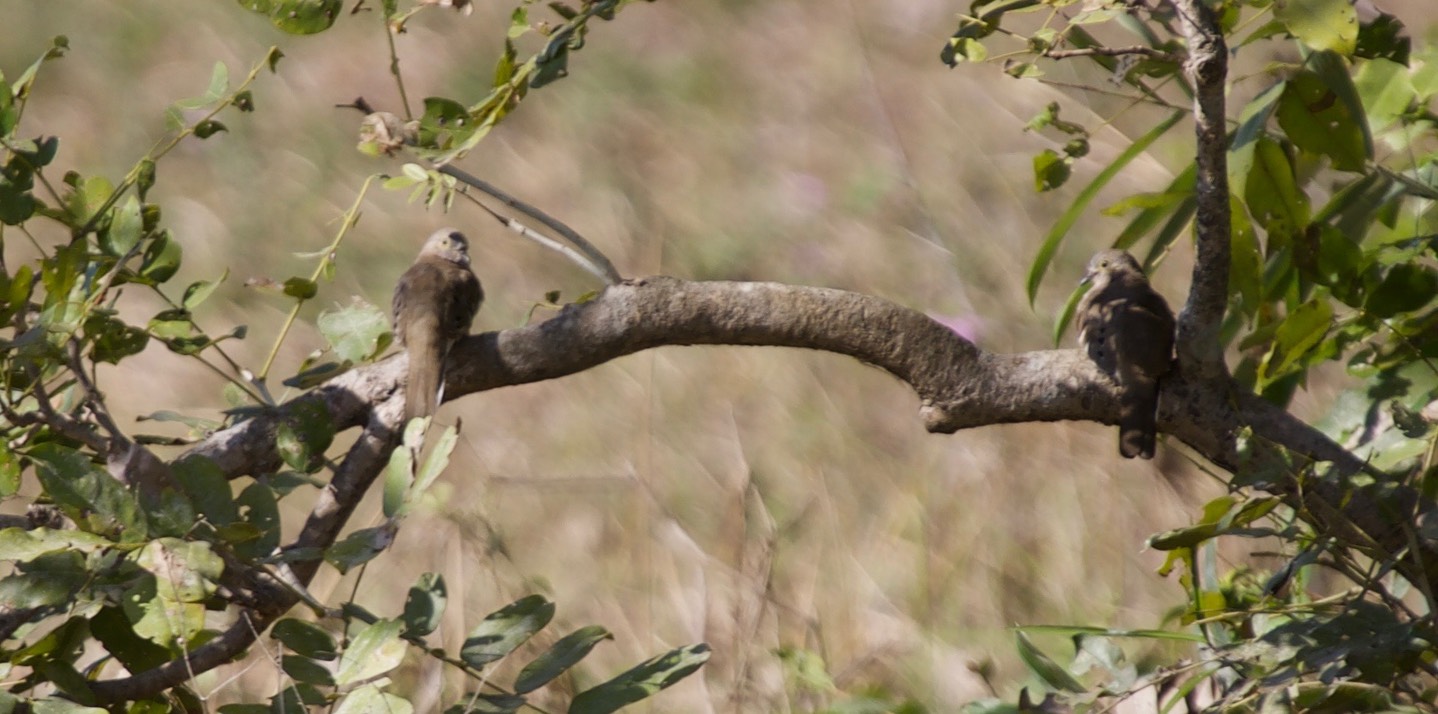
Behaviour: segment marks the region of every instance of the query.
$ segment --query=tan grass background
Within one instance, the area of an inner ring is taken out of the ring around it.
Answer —
[[[567,686],[586,687],[666,648],[705,640],[715,651],[703,672],[653,700],[652,711],[808,711],[840,696],[799,683],[775,652],[796,648],[818,654],[841,691],[878,687],[915,697],[939,713],[992,693],[973,670],[991,661],[999,694],[1012,697],[1028,676],[1013,654],[1010,626],[1057,623],[1156,628],[1182,595],[1177,584],[1154,575],[1162,555],[1142,549],[1149,533],[1181,525],[1219,488],[1170,443],[1153,464],[1118,459],[1113,430],[1090,424],[1031,424],[929,436],[916,418],[917,398],[885,373],[833,355],[774,348],[672,348],[632,356],[565,380],[476,395],[444,409],[440,420],[465,423],[455,461],[432,500],[358,583],[357,601],[378,613],[398,613],[407,587],[425,570],[445,574],[452,608],[436,640],[453,650],[482,615],[530,591],[547,594],[560,610],[547,642],[577,626],[600,623],[614,632]],[[862,290],[971,327],[980,346],[1004,352],[1049,347],[1049,326],[1090,251],[1109,242],[1122,223],[1090,216],[1069,241],[1032,309],[1022,279],[1039,241],[1069,197],[1162,112],[1136,108],[1101,126],[1125,104],[1109,96],[1012,80],[991,65],[947,70],[936,56],[963,4],[936,0],[667,2],[629,6],[615,23],[597,25],[566,80],[537,92],[462,165],[571,224],[604,249],[625,274],[782,281]],[[332,107],[362,95],[382,108],[399,109],[377,13],[360,11],[317,38],[286,37],[234,2],[4,2],[0,68],[12,78],[58,34],[68,34],[73,51],[44,70],[25,119],[28,130],[61,136],[59,167],[118,178],[162,132],[164,106],[202,92],[217,59],[237,78],[274,43],[286,53],[278,75],[265,74],[254,89],[256,114],[223,116],[230,133],[185,145],[161,165],[155,195],[187,253],[180,283],[231,274],[199,318],[216,333],[246,323],[250,337],[232,351],[252,368],[261,363],[289,305],[240,286],[247,277],[309,274],[294,252],[322,248],[366,175],[399,168],[353,151],[358,115]],[[586,276],[465,207],[447,216],[381,191],[367,199],[364,218],[341,252],[338,276],[303,315],[358,297],[386,306],[393,282],[431,228],[453,224],[470,233],[488,298],[477,329],[514,327],[551,288],[572,298],[596,286]],[[511,6],[480,2],[472,17],[426,12],[398,42],[411,99],[438,94],[471,101],[486,90]],[[129,419],[164,407],[210,416],[223,406],[214,375],[156,348],[105,377],[110,400]],[[1021,131],[1028,118],[1057,98],[1067,117],[1096,128],[1093,153],[1057,196],[1033,192],[1030,157],[1062,139]],[[1184,131],[1124,173],[1099,204],[1167,183],[1187,152]],[[198,683],[215,704],[274,693],[279,674],[259,657]],[[396,678],[423,713],[457,702],[462,681],[430,664],[415,664]],[[322,341],[307,324],[283,346],[279,371],[290,370]],[[1184,296],[1186,244],[1158,276],[1173,303]],[[1435,13],[1421,0],[1381,3],[1424,28]],[[314,590],[337,600],[356,584],[328,570]],[[1310,414],[1320,411],[1335,387],[1325,382],[1303,398]],[[1057,67],[1049,78],[1102,85],[1102,79]],[[356,528],[378,521],[376,498],[355,516]],[[302,493],[287,513],[291,530],[309,505]],[[26,251],[10,231],[9,261]]]

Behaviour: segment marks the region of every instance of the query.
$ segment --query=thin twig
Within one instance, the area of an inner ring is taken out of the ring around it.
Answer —
[[[411,120],[413,117],[404,82],[402,76],[394,37],[395,33],[388,17],[383,17],[382,23],[388,44],[388,48],[390,56],[390,71],[396,82],[406,120]]]
[[[4,409],[5,417],[20,425],[26,425],[39,422],[44,423],[66,436],[82,443],[98,453],[108,453],[110,442],[80,421],[56,411],[40,376],[36,370],[31,370],[33,382],[32,389],[43,418],[36,418],[31,415],[19,414],[8,408]]]
[[[493,185],[449,164],[435,168],[438,172],[452,177],[496,199],[505,205],[539,222],[565,239],[588,259],[589,266],[580,265],[601,278],[608,285],[620,283],[625,279],[602,252],[568,226],[536,208],[512,196]],[[513,219],[502,219],[508,224]]]
[[[324,255],[319,261],[310,278],[310,282],[316,282],[323,276],[325,269],[329,265],[347,233],[358,221],[360,214],[359,208],[371,185],[378,175],[371,175],[365,180],[350,207],[343,216],[343,220],[334,239],[324,250]],[[256,379],[256,383],[264,383],[283,343],[294,323],[302,306],[309,298],[299,297],[296,301],[286,318],[274,343]]]
[[[1158,61],[1174,63],[1180,63],[1183,59],[1177,55],[1154,48],[1143,46],[1127,46],[1125,47],[1096,47],[1062,50],[1052,49],[1044,52],[1043,56],[1053,59],[1064,59],[1076,57],[1094,56],[1117,57],[1137,55]]]
[[[86,393],[91,413],[96,421],[110,436],[115,446],[127,444],[129,440],[111,416],[105,404],[103,396],[85,371],[78,341],[71,338],[67,344],[71,370]]]
[[[459,194],[484,211],[508,229],[545,247],[561,254],[584,269],[607,283],[609,279],[604,270],[595,264],[581,252],[532,229],[516,220],[505,216],[493,210],[465,190]]]

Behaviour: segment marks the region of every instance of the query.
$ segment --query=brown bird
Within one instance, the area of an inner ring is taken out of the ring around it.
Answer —
[[[394,333],[409,355],[408,373],[405,392],[405,420],[433,414],[442,396],[445,360],[452,345],[467,334],[483,299],[482,287],[471,269],[467,238],[456,229],[446,228],[434,233],[426,240],[415,261],[401,276],[395,290],[392,303]]]
[[[1171,367],[1175,324],[1172,312],[1162,297],[1151,288],[1139,263],[1128,253],[1118,250],[1106,250],[1094,255],[1082,282],[1091,286],[1079,305],[1076,314],[1080,341],[1098,366],[1116,380],[1120,388],[1119,449],[1123,457],[1151,459],[1154,454],[1157,429],[1158,381]]]

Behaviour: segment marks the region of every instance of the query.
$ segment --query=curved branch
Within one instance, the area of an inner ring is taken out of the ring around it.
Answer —
[[[1002,354],[985,351],[925,315],[881,299],[845,291],[770,283],[692,282],[665,277],[652,277],[610,286],[591,302],[570,305],[545,323],[465,338],[452,349],[447,372],[447,400],[481,391],[563,377],[626,355],[659,346],[712,345],[782,346],[820,350],[850,356],[891,373],[909,385],[921,399],[920,414],[928,431],[943,433],[992,424],[1038,421],[1083,420],[1117,423],[1116,386],[1078,349]],[[1160,429],[1181,439],[1214,463],[1230,468],[1237,466],[1236,430],[1245,423],[1268,440],[1315,459],[1340,462],[1351,471],[1362,465],[1316,430],[1259,400],[1233,400],[1228,389],[1219,389],[1180,370],[1164,381],[1159,420]],[[396,407],[407,358],[402,354],[337,377],[300,399],[322,403],[342,431]],[[252,419],[215,434],[190,452],[213,459],[230,477],[263,472],[278,465],[273,435],[281,414]]]
[[[694,282],[653,276],[610,286],[588,303],[570,305],[545,323],[464,338],[449,353],[446,398],[453,399],[481,391],[563,377],[651,347],[687,345],[762,345],[815,349],[849,356],[893,374],[919,394],[921,418],[929,431],[943,433],[990,424],[1081,419],[1113,424],[1118,418],[1117,386],[1080,350],[1047,350],[1005,355],[985,351],[925,315],[881,299],[845,291],[770,283]],[[1235,471],[1254,462],[1240,450],[1241,427],[1251,428],[1258,457],[1290,465],[1281,448],[1312,461],[1334,461],[1341,473],[1356,473],[1364,464],[1315,429],[1261,399],[1245,397],[1232,381],[1195,377],[1180,368],[1162,381],[1158,427],[1221,467]],[[366,425],[291,548],[322,548],[332,544],[352,511],[384,466],[398,439],[406,356],[402,354],[338,377],[296,401],[323,404],[340,430]],[[1410,545],[1377,501],[1342,487],[1342,481],[1305,480],[1302,462],[1265,487],[1280,494],[1332,532],[1355,533],[1393,553]],[[189,453],[211,457],[230,477],[261,473],[278,465],[273,435],[285,409],[220,431]],[[193,652],[188,667],[183,660],[122,680],[95,683],[96,695],[108,702],[148,687],[177,683],[193,672],[229,659],[254,640],[243,619],[220,639]],[[297,581],[307,585],[321,562],[314,560],[294,563]],[[268,604],[253,620],[256,633],[276,617]],[[298,598],[289,592],[273,599],[274,608],[288,609]],[[1424,543],[1424,558],[1436,554]]]
[[[1196,257],[1188,299],[1178,318],[1177,351],[1181,368],[1198,377],[1216,380],[1227,376],[1219,334],[1227,303],[1230,260],[1231,222],[1226,158],[1227,150],[1225,95],[1227,71],[1227,47],[1215,16],[1202,0],[1171,0],[1187,43],[1188,57],[1186,68],[1195,91],[1194,102],[1197,177]]]

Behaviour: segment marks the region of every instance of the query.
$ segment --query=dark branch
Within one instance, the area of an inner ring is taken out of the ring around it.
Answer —
[[[891,373],[914,389],[920,398],[920,414],[927,430],[944,433],[990,424],[1081,419],[1115,424],[1118,414],[1117,388],[1081,350],[1052,350],[1003,355],[985,351],[922,314],[881,299],[844,291],[768,283],[694,282],[654,277],[612,285],[592,301],[569,306],[545,323],[465,338],[451,351],[445,397],[453,399],[481,391],[563,377],[648,348],[685,345],[743,345],[805,348],[847,355]],[[1319,484],[1301,483],[1303,459],[1337,462],[1342,472],[1353,473],[1363,465],[1316,430],[1262,400],[1231,397],[1241,391],[1230,382],[1194,378],[1180,369],[1161,382],[1159,427],[1220,466],[1234,471],[1245,465],[1237,443],[1241,425],[1248,425],[1262,444],[1280,446],[1299,455],[1299,465],[1274,489],[1339,532],[1359,531],[1395,552],[1407,545],[1406,535],[1391,528],[1374,502]],[[324,548],[334,542],[350,514],[383,469],[398,439],[406,359],[403,354],[333,379],[299,400],[325,405],[340,430],[363,424],[366,428],[319,499],[292,548]],[[128,678],[94,683],[95,695],[105,702],[150,695],[237,655],[280,614],[299,601],[297,594],[259,584],[261,606],[246,614],[219,639],[193,652],[188,666],[181,660]],[[273,434],[282,413],[255,418],[214,435],[190,453],[212,458],[231,478],[277,468]],[[321,563],[315,559],[292,564],[299,585],[307,585]]]

